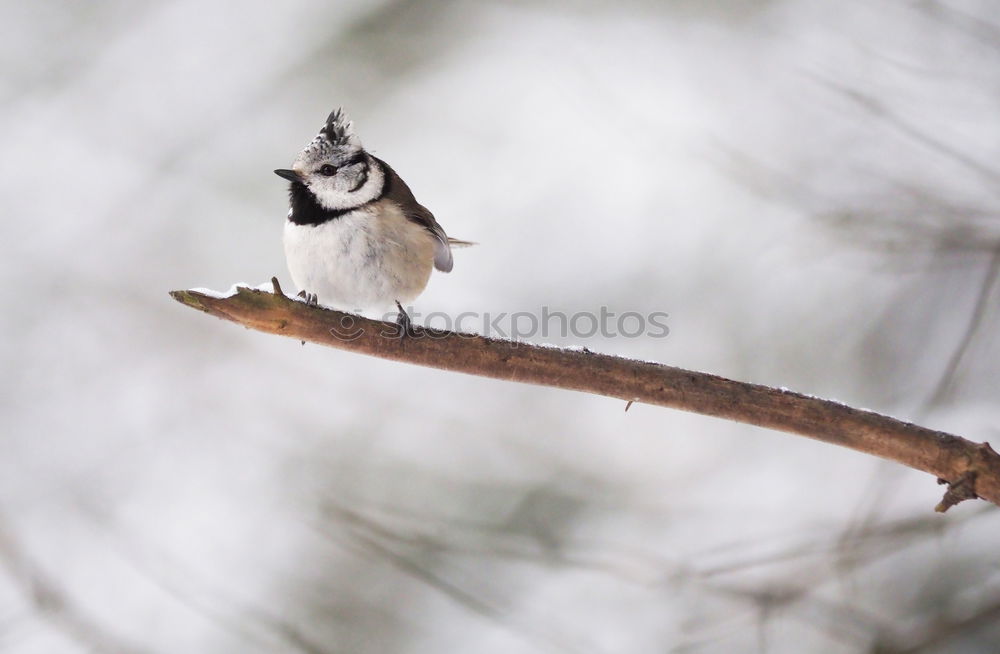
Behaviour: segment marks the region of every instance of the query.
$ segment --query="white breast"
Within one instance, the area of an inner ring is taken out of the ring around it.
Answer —
[[[414,300],[425,288],[432,270],[434,254],[434,237],[423,227],[408,220],[394,204],[389,202],[377,202],[319,225],[298,225],[286,220],[284,232],[284,248],[291,277],[299,289],[316,294],[321,304],[350,311],[387,310],[394,308],[396,300],[405,305]]]

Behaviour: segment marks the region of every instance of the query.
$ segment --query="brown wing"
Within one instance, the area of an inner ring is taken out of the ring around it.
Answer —
[[[405,216],[410,220],[422,226],[435,237],[435,251],[434,264],[437,269],[443,272],[450,272],[453,267],[453,260],[448,237],[429,210],[417,202],[412,192],[406,184],[389,165],[377,157],[373,157],[381,166],[385,174],[386,186],[383,196],[393,201],[402,208]]]

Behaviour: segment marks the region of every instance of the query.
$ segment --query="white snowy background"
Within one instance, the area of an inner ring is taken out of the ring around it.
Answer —
[[[547,341],[649,359],[837,399],[982,441],[1000,442],[1000,284],[1000,15],[993,0],[762,0],[626,2],[93,2],[4,0],[0,5],[1,283],[0,288],[0,653],[96,652],[337,653],[987,652],[1000,640],[1000,519],[994,506],[966,502],[944,516],[931,512],[942,491],[924,474],[806,439],[694,415],[569,392],[490,381],[391,363],[240,329],[183,307],[166,295],[173,289],[287,278],[281,246],[287,186],[270,171],[287,166],[334,106],[347,108],[366,147],[393,164],[451,235],[481,243],[457,252],[454,273],[435,276],[415,307],[422,312],[667,312],[668,338],[554,338]]]

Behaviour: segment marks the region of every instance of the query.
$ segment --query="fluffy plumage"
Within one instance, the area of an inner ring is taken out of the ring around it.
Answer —
[[[300,289],[317,296],[321,303],[349,310],[381,309],[414,300],[426,286],[432,267],[448,273],[454,265],[450,246],[469,244],[449,238],[428,209],[418,203],[407,185],[388,164],[364,150],[344,112],[339,109],[331,113],[317,135],[297,156],[291,170],[276,170],[277,174],[290,181],[290,209],[284,232],[285,253],[292,279]]]

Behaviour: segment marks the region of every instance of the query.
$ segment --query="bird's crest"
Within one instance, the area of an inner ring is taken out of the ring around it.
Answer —
[[[340,107],[331,113],[319,132],[297,157],[295,165],[301,165],[307,168],[313,166],[322,161],[345,159],[364,149],[361,143],[354,133],[352,123]]]
[[[347,147],[352,145],[352,140],[355,140],[352,123],[347,117],[342,108],[336,108],[328,117],[324,126],[321,128],[319,136],[323,136],[333,147]]]

